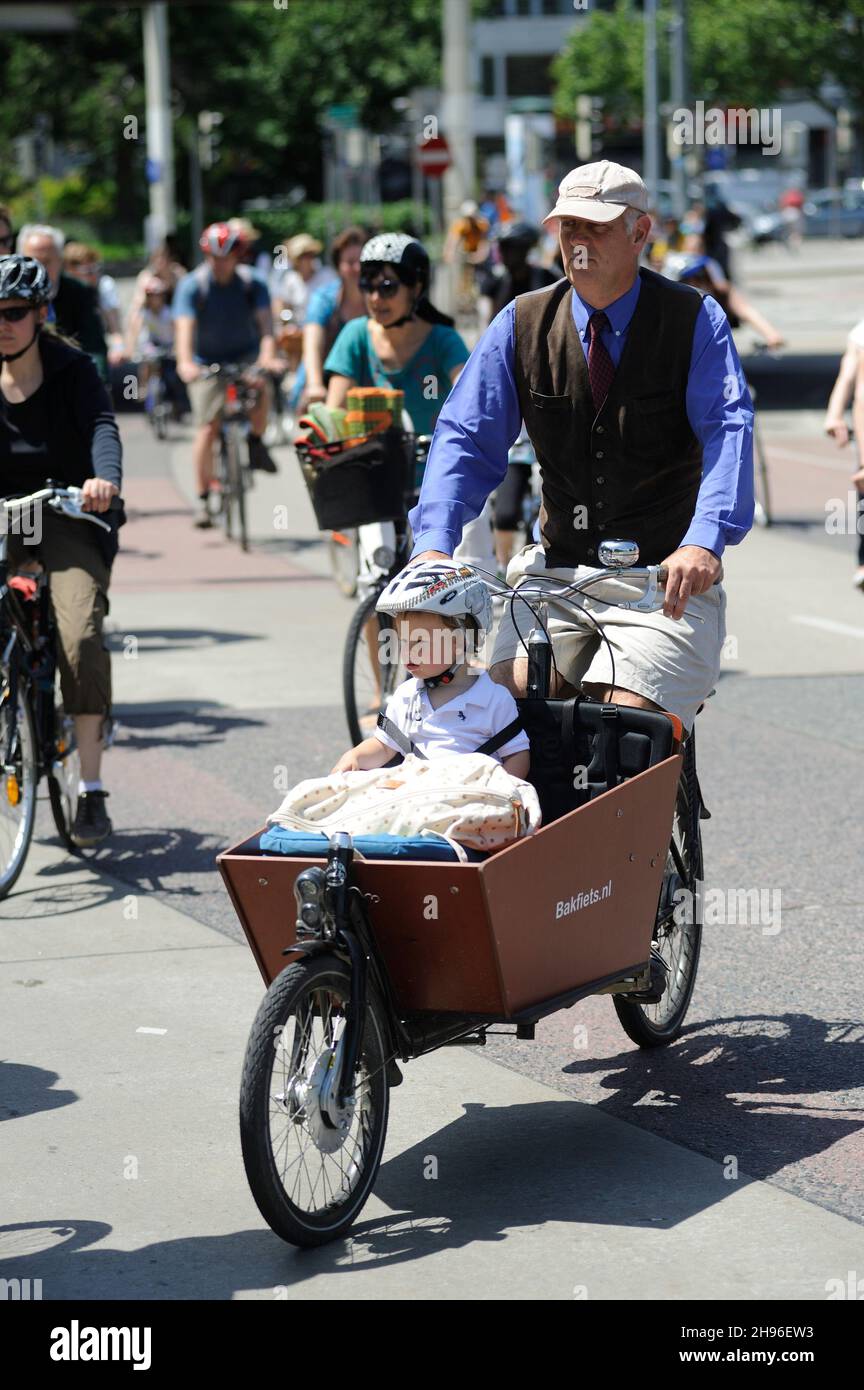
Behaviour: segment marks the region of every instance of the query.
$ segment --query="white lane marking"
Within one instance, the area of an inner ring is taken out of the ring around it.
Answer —
[[[847,624],[836,622],[831,620],[801,615],[790,615],[790,621],[822,629],[839,635],[856,637],[864,640],[864,629]]]
[[[167,1033],[167,1029],[162,1028],[144,1027],[138,1027],[135,1032],[142,1034],[148,1034],[163,1035]]]

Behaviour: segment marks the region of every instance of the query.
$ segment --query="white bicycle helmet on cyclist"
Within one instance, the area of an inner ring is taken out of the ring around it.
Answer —
[[[430,612],[461,620],[461,626],[474,625],[481,634],[491,630],[493,619],[492,602],[488,587],[482,578],[470,567],[445,561],[427,561],[410,566],[403,570],[386,585],[376,604],[376,611],[394,616],[417,612]]]

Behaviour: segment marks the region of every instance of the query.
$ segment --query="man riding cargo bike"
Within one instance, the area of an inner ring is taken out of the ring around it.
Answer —
[[[529,779],[539,798],[543,821],[531,833],[489,853],[459,854],[421,834],[389,843],[330,825],[328,834],[280,832],[278,847],[258,834],[220,855],[220,867],[268,988],[250,1035],[241,1091],[241,1133],[247,1176],[261,1213],[279,1236],[312,1246],[345,1234],[371,1192],[384,1145],[391,1088],[402,1080],[396,1062],[466,1041],[483,1044],[490,1026],[509,1022],[519,1038],[532,1039],[537,1021],[592,994],[610,994],[623,1029],[642,1048],[666,1046],[679,1036],[692,994],[701,944],[701,820],[706,814],[696,773],[693,722],[718,677],[724,632],[723,549],[743,539],[753,521],[752,408],[725,317],[712,299],[638,266],[649,225],[646,188],[633,172],[604,160],[568,174],[547,222],[557,220],[566,277],[548,288],[515,297],[482,337],[439,415],[418,505],[410,515],[416,546],[402,586],[414,606],[459,587],[440,570],[506,471],[508,452],[524,421],[542,472],[541,543],[528,545],[511,560],[505,584],[488,581],[506,600],[489,674],[512,693],[531,746]],[[395,797],[406,794],[398,757],[389,775]],[[334,781],[367,778],[381,773],[345,770]],[[292,890],[298,910],[293,928],[284,905]]]

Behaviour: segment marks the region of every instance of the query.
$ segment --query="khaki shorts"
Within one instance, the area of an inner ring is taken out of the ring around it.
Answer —
[[[665,616],[662,611],[643,613],[614,607],[611,599],[638,599],[645,586],[616,579],[594,586],[592,592],[600,597],[584,599],[584,609],[596,621],[612,648],[615,676],[608,646],[588,618],[580,616],[572,606],[549,602],[547,627],[553,643],[554,660],[562,677],[577,689],[582,682],[596,682],[633,691],[680,718],[686,730],[691,730],[697,709],[714,688],[719,675],[722,645],[725,637],[726,593],[718,581],[707,593],[689,598],[684,616],[677,620]],[[489,666],[527,655],[519,635],[525,640],[536,621],[526,605],[518,602],[506,605]],[[506,578],[513,588],[527,575],[542,574],[570,582],[588,569],[547,569],[542,545],[528,545],[511,560]]]
[[[42,538],[38,545],[27,544],[13,532],[9,532],[7,556],[11,574],[15,567],[35,558],[41,562],[49,576],[49,589],[58,631],[58,663],[64,708],[68,714],[108,714],[111,706],[111,676],[110,655],[103,643],[103,623],[109,609],[108,590],[111,573],[103,558],[94,527],[90,523],[62,517],[42,507]]]
[[[224,403],[226,386],[222,373],[195,380],[186,385],[192,411],[194,425],[199,428],[212,423],[220,416]],[[251,365],[256,359],[250,358],[246,361],[240,361],[239,365]]]

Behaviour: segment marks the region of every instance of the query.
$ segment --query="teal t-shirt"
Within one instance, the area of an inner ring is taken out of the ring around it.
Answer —
[[[432,434],[440,410],[451,388],[450,374],[454,367],[464,364],[470,355],[467,346],[455,329],[442,325],[433,325],[428,335],[412,358],[401,368],[394,371],[385,369],[374,350],[368,328],[368,318],[362,317],[347,322],[342,329],[324,364],[325,371],[350,378],[359,386],[398,389],[404,391],[405,405],[417,434]]]

